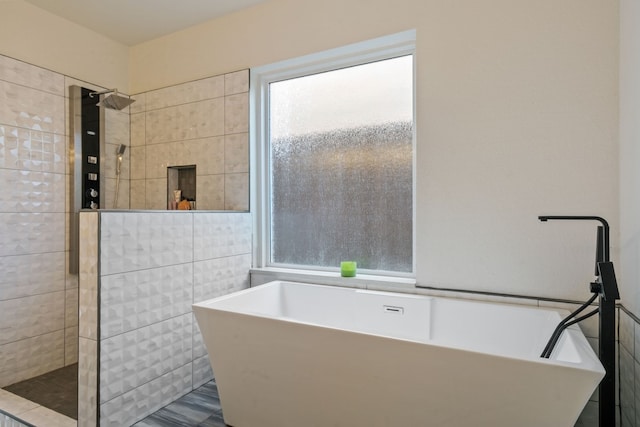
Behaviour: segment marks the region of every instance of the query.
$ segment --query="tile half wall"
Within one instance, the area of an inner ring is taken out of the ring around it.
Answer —
[[[80,257],[79,382],[79,426],[110,425],[129,426],[213,378],[204,344],[191,309],[191,304],[248,287],[251,258],[251,218],[249,213],[182,212],[114,212],[82,212],[80,216],[81,253]]]

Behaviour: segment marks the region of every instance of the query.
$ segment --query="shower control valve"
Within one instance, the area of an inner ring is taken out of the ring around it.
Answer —
[[[90,188],[87,192],[87,194],[89,197],[96,198],[98,195],[98,191],[92,188]]]

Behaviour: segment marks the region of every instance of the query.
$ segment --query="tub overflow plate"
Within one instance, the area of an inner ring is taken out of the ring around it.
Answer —
[[[386,313],[400,314],[404,314],[404,308],[402,307],[397,306],[383,305],[383,311],[388,312]]]

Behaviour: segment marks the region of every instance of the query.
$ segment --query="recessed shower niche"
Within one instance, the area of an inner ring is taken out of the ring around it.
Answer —
[[[180,166],[167,167],[167,208],[171,210],[179,209],[184,210],[192,210],[196,209],[196,165],[184,165]]]

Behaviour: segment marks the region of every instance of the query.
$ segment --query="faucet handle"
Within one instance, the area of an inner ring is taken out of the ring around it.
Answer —
[[[610,262],[598,262],[599,277],[599,281],[602,288],[601,293],[605,300],[611,297],[613,301],[620,299],[620,295],[614,270],[613,263],[609,261]]]

